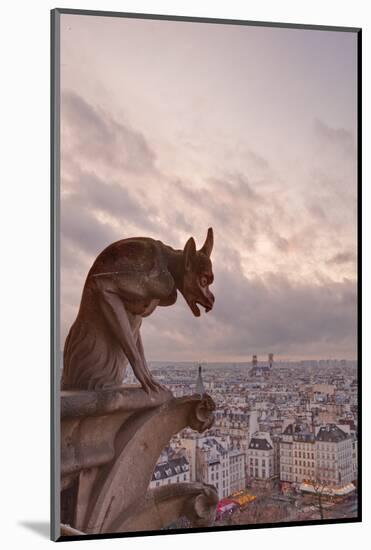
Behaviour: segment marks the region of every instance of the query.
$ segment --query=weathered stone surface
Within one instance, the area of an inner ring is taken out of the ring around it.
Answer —
[[[114,458],[114,443],[117,432],[129,417],[138,413],[155,408],[173,398],[170,391],[155,392],[150,396],[140,388],[123,386],[114,390],[61,392],[61,414],[62,418],[61,431],[61,480],[62,490],[68,487],[74,480],[81,470],[103,465]]]
[[[118,530],[125,532],[145,530],[158,530],[171,524],[179,518],[184,516],[189,519],[193,527],[206,527],[211,525],[215,518],[216,507],[218,502],[218,495],[216,490],[213,486],[201,483],[181,483],[174,485],[159,487],[148,491],[143,501],[138,502],[132,512],[129,518],[119,526]]]
[[[168,513],[170,509],[184,513],[187,503],[198,501],[196,508],[200,510],[201,502],[209,503],[211,510],[215,509],[212,490],[199,486],[182,490],[185,484],[169,487],[167,492],[154,493],[155,496],[145,496],[159,455],[172,436],[188,425],[201,433],[213,424],[215,404],[208,395],[196,395],[175,399],[169,391],[159,392],[150,397],[140,388],[121,388],[114,390],[103,390],[99,392],[62,392],[62,398],[64,415],[61,430],[62,453],[61,458],[62,488],[76,486],[76,499],[72,521],[67,522],[75,529],[94,534],[121,531],[130,519],[130,529],[136,530],[136,523],[132,515],[136,505],[144,510],[144,502],[150,518],[154,518],[155,511],[150,512],[150,502],[156,503],[155,509],[170,518],[168,524],[172,521],[173,515]],[[203,522],[207,514],[203,513],[193,517]],[[173,500],[173,507],[167,507],[165,497]],[[187,513],[189,518],[193,514],[191,505]]]

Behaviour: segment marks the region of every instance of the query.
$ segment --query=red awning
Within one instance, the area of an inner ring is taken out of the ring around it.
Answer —
[[[236,503],[236,501],[229,499],[226,498],[219,501],[217,509],[218,512],[221,513],[225,511],[230,510],[234,508],[238,507],[238,503]]]

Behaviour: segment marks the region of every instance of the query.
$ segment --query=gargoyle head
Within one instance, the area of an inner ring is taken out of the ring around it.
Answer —
[[[205,242],[201,249],[197,251],[195,241],[192,237],[188,240],[184,248],[184,275],[183,284],[180,291],[188,304],[193,313],[196,317],[200,317],[200,310],[198,305],[204,306],[206,312],[210,311],[213,307],[215,299],[209,288],[213,281],[214,277],[210,257],[213,246],[213,230],[209,227]]]

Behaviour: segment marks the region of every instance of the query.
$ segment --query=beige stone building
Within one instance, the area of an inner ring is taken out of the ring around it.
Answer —
[[[293,465],[293,480],[297,483],[301,483],[305,480],[314,479],[316,473],[315,458],[315,438],[313,433],[307,432],[301,432],[293,435],[292,453]]]
[[[335,487],[340,488],[352,483],[353,479],[353,440],[351,436],[335,424],[327,424],[326,426],[322,426],[316,430],[316,477],[329,487]]]
[[[308,427],[292,424],[285,429],[280,442],[280,481],[289,482],[301,487],[319,484],[329,492],[336,494],[345,494],[354,490],[354,483],[356,476],[356,442],[355,437],[335,424],[331,423],[316,428],[315,432],[311,432]]]
[[[250,439],[247,456],[248,456],[248,472],[250,481],[265,481],[272,480],[274,476],[274,453],[273,444],[269,433],[265,432],[255,432]]]
[[[230,470],[229,453],[227,443],[216,437],[206,437],[197,439],[196,456],[196,480],[213,485],[216,489],[218,493],[219,499],[223,499],[231,494],[230,483]]]
[[[293,468],[293,440],[292,435],[284,433],[281,440],[280,445],[280,481],[292,483],[294,479]]]
[[[246,453],[242,450],[237,449],[233,449],[229,451],[229,474],[230,490],[230,494],[245,489],[246,485],[245,468]]]

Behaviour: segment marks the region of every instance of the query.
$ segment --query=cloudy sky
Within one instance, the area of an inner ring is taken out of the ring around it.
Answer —
[[[159,308],[143,322],[142,334],[148,360],[242,361],[272,352],[281,358],[356,358],[356,35],[351,33],[69,15],[61,15],[61,173],[61,311],[62,343],[77,313],[84,280],[94,258],[110,242],[132,236],[151,236],[180,249],[192,234],[200,248],[210,225],[214,228],[215,246],[213,253],[215,307],[211,313],[195,318],[180,295],[174,307]]]

